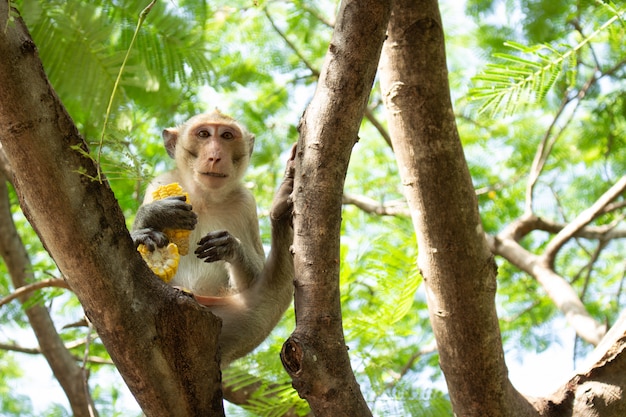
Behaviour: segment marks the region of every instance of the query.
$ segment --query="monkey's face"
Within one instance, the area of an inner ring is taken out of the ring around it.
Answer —
[[[240,128],[234,123],[221,123],[202,122],[188,126],[183,131],[176,144],[175,157],[179,169],[188,173],[198,185],[208,189],[220,189],[226,186],[238,184],[243,176],[249,161],[249,142],[244,136]]]
[[[217,111],[194,116],[181,126],[163,130],[164,144],[169,155],[174,159],[184,182],[192,181],[197,185],[206,190],[222,190],[228,187],[235,187],[239,185],[249,162],[254,142],[254,136],[232,118]]]

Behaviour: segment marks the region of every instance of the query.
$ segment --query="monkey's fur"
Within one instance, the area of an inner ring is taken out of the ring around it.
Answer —
[[[169,155],[176,161],[176,168],[157,177],[148,187],[143,205],[138,210],[131,234],[136,245],[143,243],[150,248],[165,246],[168,242],[163,229],[192,229],[189,255],[182,257],[176,274],[170,284],[191,290],[198,301],[222,319],[223,324],[219,342],[223,368],[232,361],[247,354],[262,342],[275,326],[292,300],[294,269],[290,249],[293,239],[291,223],[292,205],[290,200],[293,187],[295,147],[288,162],[284,179],[274,199],[271,211],[271,250],[266,261],[260,237],[256,203],[250,191],[243,186],[242,178],[249,163],[255,137],[232,118],[216,112],[194,116],[179,127],[163,130],[164,143]],[[183,198],[174,197],[153,201],[151,195],[155,187],[177,181],[189,195],[190,204],[185,203]]]

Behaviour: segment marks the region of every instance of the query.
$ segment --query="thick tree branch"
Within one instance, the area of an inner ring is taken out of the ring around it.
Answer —
[[[8,181],[12,183],[13,173],[5,153],[4,153],[1,142],[0,145],[0,172]]]
[[[300,395],[308,401],[314,414],[319,417],[362,416],[371,415],[354,377],[351,367],[343,335],[339,286],[339,273],[342,191],[352,148],[356,142],[359,128],[373,83],[390,9],[389,1],[380,0],[344,0],[341,4],[333,35],[314,96],[301,119],[294,189],[294,262],[296,271],[295,292],[296,329],[284,345],[281,354],[283,363]]]
[[[626,413],[626,404],[624,397],[626,390],[626,382],[623,376],[626,372],[626,313],[622,313],[618,320],[589,357],[587,365],[580,367],[579,371],[574,374],[572,378],[551,395],[544,398],[532,400],[540,416],[549,417],[578,416],[623,417]]]
[[[516,391],[508,379],[495,305],[496,279],[496,266],[485,240],[478,211],[477,200],[456,127],[450,96],[442,23],[437,0],[395,0],[380,66],[380,79],[392,141],[418,240],[419,253],[418,264],[424,279],[431,322],[439,350],[440,364],[445,376],[455,414],[461,416],[536,416],[536,412],[524,397]]]
[[[205,308],[158,280],[145,264],[135,249],[116,199],[108,185],[89,180],[98,176],[98,171],[92,159],[86,156],[87,146],[47,80],[35,46],[21,19],[6,23],[9,13],[6,0],[0,2],[0,46],[0,138],[0,142],[14,173],[14,183],[23,211],[78,298],[125,381],[148,416],[174,416],[223,415],[216,341],[220,322]]]

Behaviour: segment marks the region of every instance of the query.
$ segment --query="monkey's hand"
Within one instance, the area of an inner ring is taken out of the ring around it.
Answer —
[[[157,247],[164,247],[169,243],[169,239],[165,233],[148,228],[142,229],[131,231],[131,235],[136,249],[141,244],[145,245],[149,251],[153,252]]]
[[[270,218],[275,221],[287,218],[291,219],[293,204],[292,193],[293,193],[295,170],[295,158],[297,149],[297,145],[295,143],[292,147],[290,156],[287,162],[286,169],[283,181],[274,197],[271,210],[270,211]]]
[[[133,226],[133,230],[150,229],[157,231],[162,231],[166,229],[176,229],[193,230],[197,222],[197,216],[192,210],[192,206],[185,202],[185,196],[174,196],[150,202],[141,206],[137,212],[135,221]]]
[[[198,248],[194,251],[197,257],[204,260],[204,262],[209,263],[221,260],[227,261],[233,265],[244,258],[244,251],[241,242],[235,237],[225,230],[219,230],[207,233],[198,243]]]

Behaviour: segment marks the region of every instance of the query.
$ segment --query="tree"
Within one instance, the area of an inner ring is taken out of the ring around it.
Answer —
[[[385,16],[373,3],[344,2],[335,23],[317,10],[298,3],[285,9],[294,14],[281,25],[275,18],[279,6],[268,2],[262,10],[278,38],[299,58],[293,69],[322,79],[301,128],[295,227],[302,237],[310,236],[315,262],[298,258],[296,303],[299,329],[288,339],[283,356],[297,388],[319,416],[339,409],[368,414],[356,390],[344,347],[347,340],[351,356],[363,358],[367,393],[414,397],[417,385],[406,381],[437,356],[429,355],[427,326],[422,296],[412,297],[420,279],[411,266],[415,252],[405,216],[411,212],[418,240],[420,269],[424,277],[430,317],[454,411],[461,415],[622,415],[621,348],[622,320],[617,320],[596,351],[598,359],[554,394],[538,400],[523,397],[509,381],[502,347],[519,340],[532,347],[544,343],[535,326],[563,313],[582,340],[596,345],[604,333],[603,316],[612,321],[619,314],[619,289],[606,309],[601,307],[602,289],[595,278],[599,273],[619,284],[619,273],[610,262],[620,251],[623,180],[619,179],[620,142],[619,95],[624,60],[619,53],[601,55],[599,50],[574,41],[577,61],[563,59],[569,52],[550,47],[556,54],[530,57],[549,61],[550,82],[532,91],[558,105],[543,110],[556,115],[542,141],[516,141],[517,131],[541,132],[545,125],[520,110],[517,120],[476,118],[471,106],[460,100],[459,137],[449,97],[442,25],[437,2],[394,2],[381,67],[382,98],[387,108],[389,136],[376,111],[381,101],[374,90],[355,151],[371,155],[363,165],[355,155],[346,177],[348,160],[377,59]],[[146,402],[158,392],[169,393],[147,413],[176,406],[176,396],[191,407],[216,406],[209,387],[198,392],[177,391],[176,383],[195,385],[208,370],[196,369],[184,376],[177,373],[183,357],[172,354],[172,346],[187,342],[192,358],[194,349],[207,350],[213,329],[201,330],[180,318],[188,315],[209,326],[212,320],[186,300],[173,299],[167,289],[153,281],[127,242],[122,216],[110,191],[88,178],[99,175],[94,161],[46,84],[27,36],[15,45],[8,42],[22,26],[9,23],[0,44],[7,60],[0,68],[0,123],[5,133],[0,140],[10,163],[2,165],[4,173],[12,174],[24,208],[94,323],[96,329],[131,386],[139,384],[138,368],[129,358],[151,359],[146,352],[171,358],[166,366],[159,360],[150,369],[172,377],[166,381],[146,378],[157,383],[137,398]],[[364,223],[366,234],[387,235],[384,246],[369,241],[368,252],[359,257],[357,244],[337,246],[341,188],[364,191],[383,201],[401,194],[388,185],[395,169],[378,178],[370,163],[391,160],[390,148],[370,144],[373,130],[393,145],[409,209],[346,193],[342,234],[352,240]],[[577,18],[572,25],[583,40],[590,37],[589,27],[621,15],[620,9],[579,7],[560,2],[521,1],[526,16],[547,12],[551,19],[572,12]],[[306,52],[320,46],[294,37],[292,29],[305,22],[311,27],[334,26],[336,30],[323,71]],[[107,332],[107,327],[123,319],[124,305],[147,304],[157,293],[162,301],[146,308],[122,321],[132,332],[173,343],[121,345],[130,335]],[[606,120],[606,141],[581,141],[585,134],[566,129],[580,116]],[[438,408],[437,392],[425,393],[425,406],[408,400],[403,406],[406,413],[421,415]],[[549,220],[554,211],[536,212],[547,198],[545,190],[553,191],[564,218],[561,223]],[[570,31],[550,31],[537,38],[529,16],[526,40],[549,43],[568,36]],[[330,387],[343,387],[336,381],[348,381],[351,394],[334,403],[327,389],[314,384],[318,381],[332,381]],[[574,112],[565,125],[557,123],[571,103],[582,103],[591,96],[601,104]],[[477,155],[501,152],[507,145],[519,151],[510,158],[493,157],[502,174],[495,173],[492,161],[477,161]],[[343,102],[330,99],[343,89],[323,89],[345,85],[343,76],[357,85],[348,89],[360,98]],[[553,174],[566,171],[562,149],[570,150],[571,171],[585,180],[566,181]],[[468,7],[477,20],[488,18],[491,2],[469,2]],[[504,29],[484,25],[481,40],[491,47]],[[503,82],[474,93],[480,99],[491,87],[503,101],[513,94]],[[346,22],[374,11],[358,36],[347,36],[359,27]],[[594,92],[602,78],[615,81],[606,86],[614,92],[604,99]],[[330,141],[314,128],[334,126],[340,140]],[[229,372],[244,386],[259,380],[235,369]],[[369,58],[349,60],[350,46],[369,39],[358,51]],[[45,149],[57,138],[76,143],[83,153],[59,143],[55,151]],[[523,166],[539,143],[528,181],[524,182]],[[605,45],[619,38],[619,25],[607,26]],[[405,335],[395,338],[387,334],[372,344],[394,322]],[[111,294],[106,310],[97,309],[96,294]],[[135,261],[126,269],[106,262],[107,257]],[[311,324],[330,336],[310,341]],[[155,19],[164,24],[176,17],[155,9]],[[56,160],[73,161],[73,171],[49,165]],[[567,82],[559,83],[562,65],[575,65],[578,71],[569,68]],[[508,260],[498,268],[499,292],[492,254]],[[135,97],[130,77],[121,87],[128,97]],[[503,74],[495,71],[479,78],[490,84]],[[519,331],[505,318],[526,317]],[[556,236],[541,240],[530,233],[540,229]],[[592,167],[593,176],[581,176],[580,161]],[[88,411],[78,402],[72,405],[75,416]],[[325,233],[312,234],[314,225],[329,225]],[[310,367],[312,357],[321,358],[327,366]],[[90,9],[113,17],[116,8]],[[523,62],[510,53],[501,55],[504,61]],[[3,259],[14,259],[6,249],[13,240],[3,244]],[[539,288],[545,288],[547,297],[528,296]],[[496,299],[496,293],[515,301],[509,305]],[[31,115],[56,114],[32,123]],[[351,63],[351,73],[344,69],[326,71]],[[254,115],[256,103],[242,105]],[[354,179],[364,179],[377,187],[367,187]],[[47,226],[52,219],[69,227]],[[394,217],[363,216],[365,211]],[[321,175],[316,184],[307,183],[309,177]],[[83,123],[83,132],[100,130]],[[347,335],[345,342],[341,331],[342,315]],[[586,74],[590,56],[596,66]],[[522,53],[534,54],[538,49],[520,49]],[[598,148],[605,151],[603,160],[598,161]],[[198,337],[182,337],[194,329]],[[369,399],[368,406],[375,409],[377,400]],[[143,106],[140,94],[132,103]],[[325,355],[336,351],[335,362]],[[453,58],[451,80],[456,83]],[[573,199],[567,188],[579,191]],[[516,79],[510,65],[508,79]],[[344,307],[339,316],[339,295]],[[27,98],[48,97],[44,102]],[[336,286],[341,273],[341,293]],[[375,365],[382,358],[387,367]],[[57,197],[68,194],[67,203]]]

